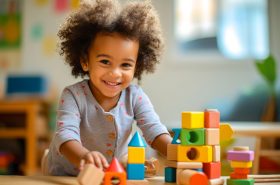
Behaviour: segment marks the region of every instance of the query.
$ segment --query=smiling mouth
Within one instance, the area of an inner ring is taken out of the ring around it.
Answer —
[[[103,81],[106,85],[113,86],[117,86],[121,84],[120,82],[116,82],[104,81],[103,79]]]

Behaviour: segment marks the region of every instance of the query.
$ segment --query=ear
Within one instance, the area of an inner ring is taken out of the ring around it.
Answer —
[[[84,60],[81,60],[80,62],[83,70],[86,72],[88,71],[88,62]]]

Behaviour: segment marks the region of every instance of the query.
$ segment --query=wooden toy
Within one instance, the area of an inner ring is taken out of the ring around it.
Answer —
[[[180,144],[181,142],[180,138],[181,128],[173,128],[172,130],[174,134],[173,139],[171,143],[174,144]]]
[[[219,162],[220,160],[220,146],[218,145],[214,145],[213,147],[212,145],[213,158],[213,162]]]
[[[136,131],[128,145],[130,148],[130,146],[135,147],[146,147],[146,144],[138,132]]]
[[[206,109],[204,113],[204,118],[205,122],[204,127],[207,128],[219,128],[220,126],[220,112],[216,109]]]
[[[127,167],[127,178],[130,180],[143,180],[144,178],[144,164],[129,164],[128,162]]]
[[[182,112],[182,128],[192,129],[197,128],[204,128],[204,112]]]
[[[165,164],[166,166],[180,169],[199,169],[203,168],[203,163],[201,162],[184,162],[170,161],[166,161]]]
[[[168,144],[167,147],[167,160],[174,160],[176,161],[177,160],[178,146],[180,145],[176,144]]]
[[[222,177],[221,176],[221,163],[219,162],[212,162],[208,163],[203,163],[203,172],[207,175],[208,179],[213,179]]]
[[[227,185],[253,185],[254,183],[254,179],[227,179]]]
[[[220,129],[214,128],[208,128],[206,129],[205,130],[205,145],[219,145],[220,143]]]
[[[183,129],[182,128],[180,137],[181,141],[181,145],[191,146],[195,146],[204,145],[205,143],[205,129],[203,128],[199,128],[201,129]]]
[[[227,152],[227,160],[238,161],[250,161],[254,160],[254,151],[237,151],[231,150]]]
[[[232,127],[229,125],[231,124],[225,123],[222,124],[221,122],[220,127],[220,141],[225,141],[230,140],[233,136],[233,132],[234,134]]]
[[[176,168],[168,167],[166,167],[165,170],[165,182],[176,182]]]
[[[177,169],[177,179],[176,183],[179,185],[208,185],[208,180],[207,176],[203,173],[192,170],[187,170],[189,169],[183,170],[179,169],[178,171]]]
[[[210,146],[185,146],[179,145],[178,147],[177,160],[180,162],[212,162],[212,147]]]
[[[128,147],[128,163],[132,163],[135,164],[140,163],[144,163],[145,161],[145,148],[143,147]]]
[[[252,161],[246,162],[234,161],[230,161],[230,166],[233,168],[251,168],[252,166]]]
[[[234,168],[234,173],[239,174],[249,174],[250,172],[250,168]]]
[[[126,185],[126,174],[123,168],[116,158],[113,158],[113,159],[109,167],[106,169],[104,179],[103,185],[113,185],[112,180],[114,179],[112,178],[117,178],[119,182],[117,183],[120,185]]]
[[[222,178],[219,178],[215,179],[209,179],[209,185],[224,185],[224,179]]]
[[[249,151],[249,147],[247,146],[234,146],[233,149],[235,151]]]
[[[96,185],[100,185],[100,184],[102,181],[105,174],[102,170],[102,169],[96,167],[95,165],[91,164],[86,164],[84,167],[84,168],[79,174],[77,178],[78,181],[80,185],[89,185],[87,184]]]
[[[248,178],[248,174],[241,174],[233,172],[231,173],[230,174],[230,178],[233,179],[247,179]]]

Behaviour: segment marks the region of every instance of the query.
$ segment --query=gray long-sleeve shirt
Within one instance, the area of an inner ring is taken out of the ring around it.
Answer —
[[[84,147],[91,151],[98,151],[102,153],[110,163],[113,157],[120,158],[127,153],[128,144],[130,140],[131,136],[132,125],[135,120],[139,128],[140,128],[147,143],[151,144],[156,137],[164,133],[168,133],[168,132],[165,126],[161,124],[160,120],[147,96],[139,86],[135,85],[131,85],[123,91],[116,106],[108,112],[105,112],[96,100],[92,94],[88,84],[88,80],[84,80],[75,84],[65,88],[61,96],[57,113],[57,120],[56,131],[50,146],[50,151],[48,157],[48,172],[52,175],[77,175],[79,172],[70,162],[59,153],[60,146],[65,142],[71,140],[76,140],[81,143]]]

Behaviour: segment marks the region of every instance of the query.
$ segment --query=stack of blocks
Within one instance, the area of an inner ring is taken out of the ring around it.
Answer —
[[[227,152],[227,158],[230,162],[231,167],[235,170],[230,174],[230,179],[227,179],[227,184],[230,185],[253,185],[254,183],[254,179],[252,179],[248,178],[248,175],[252,166],[252,162],[254,159],[254,152],[249,150],[249,148],[247,147],[234,147],[234,149]]]
[[[138,132],[135,132],[135,133],[130,142],[128,145],[128,155],[127,174],[128,176],[126,177],[130,180],[144,180],[144,175],[145,169],[144,165],[145,161],[145,149],[146,145],[142,138]]]
[[[165,182],[175,182],[180,185],[206,185],[223,184],[224,182],[221,177],[220,148],[220,113],[215,109],[207,109],[203,112],[182,112],[182,128],[176,128],[172,129],[174,133],[173,142],[167,146],[167,166],[165,169]]]

